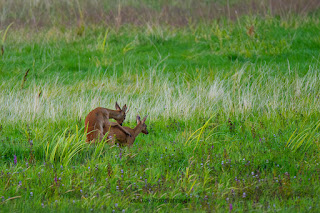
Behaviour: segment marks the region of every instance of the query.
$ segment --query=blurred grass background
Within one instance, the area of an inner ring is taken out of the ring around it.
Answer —
[[[82,0],[26,0],[22,1],[18,0],[0,0],[0,6],[1,10],[0,17],[0,28],[3,28],[12,22],[15,22],[15,26],[30,27],[34,28],[58,26],[63,27],[89,25],[119,26],[126,24],[142,25],[149,24],[164,24],[174,26],[185,26],[194,23],[205,22],[209,22],[214,19],[227,18],[231,20],[235,20],[244,15],[257,15],[265,17],[285,17],[291,14],[295,14],[304,15],[314,13],[319,16],[319,11],[320,3],[318,0],[171,0],[112,0],[104,1],[94,0],[90,1]]]

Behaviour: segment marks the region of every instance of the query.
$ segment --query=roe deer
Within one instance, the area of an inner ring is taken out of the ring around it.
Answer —
[[[86,142],[91,142],[91,141],[95,142],[95,140],[101,141],[104,136],[103,129],[106,128],[114,127],[118,127],[119,131],[123,131],[123,133],[130,136],[131,138],[131,133],[122,127],[122,124],[125,119],[127,111],[127,107],[125,104],[122,109],[120,107],[117,102],[116,102],[115,106],[116,110],[113,110],[105,108],[100,107],[96,108],[90,112],[87,116],[85,120],[85,126],[87,135],[87,139]],[[114,118],[117,122],[117,123],[109,121],[109,118]]]
[[[142,133],[147,135],[148,134],[147,127],[145,123],[147,116],[142,119],[142,121],[141,122],[140,117],[138,114],[136,118],[137,123],[136,127],[132,129],[128,127],[124,127],[127,131],[131,133],[132,137],[129,137],[122,131],[116,126],[111,126],[110,129],[106,128],[104,128],[104,134],[108,133],[107,139],[111,140],[110,144],[114,144],[117,140],[120,144],[121,145],[126,145],[130,146],[133,145],[134,142],[136,137],[142,132]]]

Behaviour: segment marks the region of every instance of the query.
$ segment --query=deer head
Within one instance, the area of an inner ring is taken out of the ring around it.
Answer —
[[[136,118],[137,122],[137,126],[139,126],[139,130],[140,128],[142,133],[147,135],[148,134],[147,125],[145,123],[146,120],[148,115],[146,116],[141,120],[139,115],[138,114]]]
[[[128,112],[126,104],[122,107],[122,110],[116,101],[115,107],[116,109],[116,111],[120,114],[116,117],[118,118],[114,120],[116,120],[118,124],[122,126],[122,124],[126,117],[127,112]]]

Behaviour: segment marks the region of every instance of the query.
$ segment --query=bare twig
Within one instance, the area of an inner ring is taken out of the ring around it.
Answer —
[[[26,82],[28,74],[30,70],[31,69],[28,69],[25,74],[23,78],[22,84],[21,85],[21,89],[23,89],[24,85],[25,81]]]

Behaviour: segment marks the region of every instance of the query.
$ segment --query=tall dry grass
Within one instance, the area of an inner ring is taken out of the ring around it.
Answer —
[[[245,65],[231,77],[227,79],[217,73],[212,81],[206,80],[206,74],[200,74],[197,80],[188,80],[186,74],[173,74],[163,73],[162,69],[152,68],[144,74],[137,74],[127,71],[120,75],[115,72],[102,77],[88,76],[73,85],[63,85],[58,77],[47,83],[42,82],[22,90],[18,86],[13,89],[6,89],[5,83],[1,86],[0,107],[0,121],[13,123],[30,122],[40,119],[49,119],[53,121],[63,118],[68,119],[74,119],[83,118],[89,111],[98,106],[102,106],[112,108],[115,101],[129,105],[133,113],[129,114],[128,120],[134,120],[135,113],[149,114],[152,121],[160,116],[165,118],[172,117],[182,117],[187,120],[200,115],[208,116],[217,111],[221,111],[227,115],[246,116],[253,113],[264,114],[270,116],[277,112],[296,111],[305,114],[311,114],[320,111],[320,87],[319,83],[320,78],[319,69],[311,66],[307,74],[301,77],[293,73],[286,76],[276,76],[272,77],[270,67],[261,67],[259,76],[252,79],[245,73],[249,70]],[[41,96],[38,95],[41,90]]]

